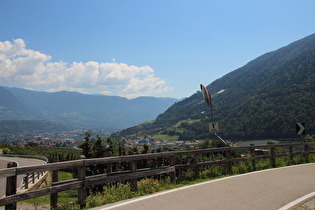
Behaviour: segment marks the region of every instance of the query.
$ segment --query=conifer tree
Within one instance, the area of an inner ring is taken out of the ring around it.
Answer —
[[[106,142],[108,146],[107,150],[106,151],[108,156],[116,156],[117,154],[117,149],[114,141],[109,137],[107,137]]]
[[[105,157],[105,147],[103,143],[102,138],[100,135],[97,135],[97,139],[94,145],[93,146],[93,156],[94,158],[98,158]]]
[[[92,158],[92,152],[90,139],[91,131],[90,129],[89,131],[85,132],[85,142],[79,146],[81,147],[79,148],[82,148],[83,152],[83,156],[84,155],[86,159]]]

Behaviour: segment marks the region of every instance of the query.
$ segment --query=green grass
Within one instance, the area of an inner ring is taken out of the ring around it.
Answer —
[[[182,120],[176,123],[175,126],[176,127],[180,127],[181,125],[181,123],[186,123],[191,124],[196,122],[200,122],[202,120],[200,119],[190,119],[186,120]]]
[[[169,189],[177,188],[183,186],[183,184],[170,184],[169,178],[163,181],[160,181],[153,179],[146,178],[138,182],[138,190],[136,191],[132,191],[129,185],[130,184],[122,184],[118,186],[104,187],[104,192],[93,195],[88,196],[87,201],[86,199],[87,208],[91,208],[112,203],[119,201],[137,197]]]
[[[251,161],[244,160],[234,164],[231,167],[231,171],[229,171],[229,167],[226,165],[215,165],[204,167],[196,177],[192,168],[182,172],[177,178],[178,184],[171,184],[168,180],[160,182],[156,180],[150,179],[145,179],[138,182],[138,191],[134,192],[130,190],[130,186],[128,184],[124,185],[116,186],[105,188],[104,193],[100,193],[96,195],[90,195],[87,199],[87,207],[90,208],[107,204],[115,202],[148,194],[164,190],[171,189],[207,181],[220,178],[238,174],[246,173],[254,171],[254,169]],[[276,167],[280,167],[289,165],[298,164],[309,162],[315,162],[315,156],[310,154],[308,162],[304,156],[300,155],[295,157],[292,161],[287,157],[283,157],[277,158],[275,163]],[[262,170],[272,168],[272,162],[268,159],[263,159],[261,160],[256,160],[256,170]]]
[[[230,168],[226,165],[214,165],[201,168],[197,178],[192,168],[181,172],[177,179],[177,184],[171,184],[169,178],[160,181],[146,178],[138,182],[138,191],[131,191],[129,184],[118,184],[110,186],[103,186],[104,192],[102,193],[92,194],[87,197],[86,203],[88,208],[99,206],[119,201],[149,194],[169,189],[172,189],[184,186],[220,178],[228,176],[250,172],[255,170],[254,169],[251,161],[245,160],[232,164]],[[58,203],[63,204],[57,208],[59,209],[79,209],[79,205],[77,205],[77,190],[70,190],[58,193]],[[299,164],[310,162],[315,162],[315,155],[312,154],[307,157],[301,155],[295,156],[293,160],[287,157],[277,157],[275,163],[277,167]],[[20,202],[19,205],[23,204],[37,206],[44,205],[49,206],[50,202],[50,196],[48,195]],[[268,159],[263,159],[259,160],[256,160],[256,171],[272,168],[272,162]],[[59,181],[73,179],[72,173],[59,172]]]
[[[62,206],[58,209],[73,209],[69,207],[72,206],[74,206],[78,199],[77,196],[78,198],[77,190],[67,190],[69,191],[65,191],[58,193],[58,203],[61,204],[67,204],[66,206],[68,207],[64,208]],[[50,195],[44,195],[46,196],[42,196],[18,202],[18,205],[32,205],[36,210],[36,207],[41,206],[49,206],[50,204]],[[61,181],[73,179],[73,174],[68,172],[59,171],[58,173],[58,177],[59,181]],[[47,187],[51,186],[51,182],[48,186],[45,187]]]
[[[168,140],[177,141],[179,137],[180,136],[175,135],[173,136],[165,135],[159,134],[161,135],[154,135],[153,138],[155,138],[159,140]]]

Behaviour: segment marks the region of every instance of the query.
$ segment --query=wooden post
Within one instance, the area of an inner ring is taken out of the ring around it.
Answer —
[[[32,182],[34,185],[35,181],[35,173],[33,171],[32,176]]]
[[[157,168],[160,168],[162,165],[163,158],[157,158]],[[157,179],[160,180],[161,180],[161,175],[159,175],[161,174],[157,175]]]
[[[294,159],[293,150],[293,146],[289,146],[289,151],[290,161],[292,165]]]
[[[112,173],[113,171],[112,172],[113,165],[114,164],[111,163],[107,164],[108,169],[107,172],[108,173]],[[110,151],[108,153],[110,158],[112,156],[112,152]]]
[[[87,193],[86,188],[84,183],[81,189],[80,187],[78,190],[78,202],[81,208],[85,207],[86,205],[86,201]],[[80,181],[84,181],[86,177],[86,166],[82,165],[84,166],[78,167],[78,180]],[[84,155],[80,155],[79,159],[85,159],[85,157]]]
[[[226,157],[229,161],[230,160],[227,164],[228,164],[228,173],[231,174],[232,172],[232,164],[233,162],[231,160],[232,156],[231,149],[230,147],[227,151],[226,149]]]
[[[131,161],[130,164],[130,169],[131,173],[135,173],[137,170],[137,161]],[[132,191],[137,191],[137,179],[131,179],[130,182],[131,182],[130,185]]]
[[[176,171],[174,168],[174,172],[169,173],[170,177],[170,179],[171,183],[175,184],[176,182]],[[170,166],[174,166],[175,168],[175,156],[172,156],[169,158]]]
[[[308,164],[309,160],[309,145],[305,144],[304,147],[304,154],[305,160]]]
[[[17,182],[17,175],[15,175],[13,176],[7,177],[6,182],[6,196],[7,196],[11,195],[16,194]],[[5,206],[5,210],[16,210],[16,202],[9,204]],[[17,167],[17,163],[15,162],[10,162],[7,164],[7,168]]]
[[[53,209],[57,208],[58,202],[58,193],[52,193],[50,196],[50,203],[51,209]],[[58,182],[58,170],[54,170],[53,172],[52,170],[52,186],[54,186],[54,183],[57,182]],[[59,157],[58,156],[54,156],[56,157],[53,157],[53,162],[57,162],[59,161]]]
[[[253,171],[257,170],[256,169],[256,164],[255,155],[255,151],[254,144],[250,144],[250,145],[252,148],[250,150],[251,155],[253,159],[251,160],[252,164]]]
[[[270,148],[271,152],[271,164],[274,169],[276,167],[276,163],[275,150],[275,146],[271,146]]]
[[[195,154],[194,157],[194,172],[196,179],[199,175],[199,168],[197,164],[198,164],[199,160],[199,154]]]
[[[29,179],[29,173],[26,173],[28,174],[24,177],[25,189],[28,189]]]

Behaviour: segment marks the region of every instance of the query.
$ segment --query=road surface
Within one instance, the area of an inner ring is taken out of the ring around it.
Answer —
[[[0,156],[0,169],[2,169],[7,167],[7,163],[11,161],[14,161],[18,163],[18,166],[24,166],[35,165],[44,164],[44,161],[36,159],[23,158],[9,157],[4,157]],[[5,182],[6,179],[4,178],[0,178],[0,196],[1,198],[4,194],[5,196],[5,191],[6,187]],[[17,183],[20,184],[24,175],[20,175],[19,177],[18,175],[18,179]]]
[[[158,210],[201,209],[231,209],[235,210],[240,209],[253,209],[257,210],[262,209],[278,209],[299,198],[315,191],[315,163],[306,164],[266,170],[228,177],[206,182],[163,192],[151,195],[94,208],[94,210],[108,209],[119,210],[130,210],[143,209]]]

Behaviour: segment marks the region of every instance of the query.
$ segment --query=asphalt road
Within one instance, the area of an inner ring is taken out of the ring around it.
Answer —
[[[9,157],[4,157],[0,156],[0,169],[6,168],[7,167],[7,163],[11,161],[14,161],[18,163],[18,166],[26,166],[35,165],[44,164],[44,161],[36,159],[21,158]],[[5,183],[6,179],[4,178],[0,178],[0,196],[1,198],[4,194],[5,196],[5,191],[6,187]],[[19,175],[18,178],[17,183],[21,183],[24,175]]]
[[[134,210],[139,209],[162,210],[203,209],[231,209],[235,210],[242,209],[253,209],[257,210],[262,209],[278,209],[295,200],[305,195],[315,191],[315,163],[273,169],[249,173],[215,180],[163,192],[151,195],[99,207],[93,210],[107,209],[122,210]]]

